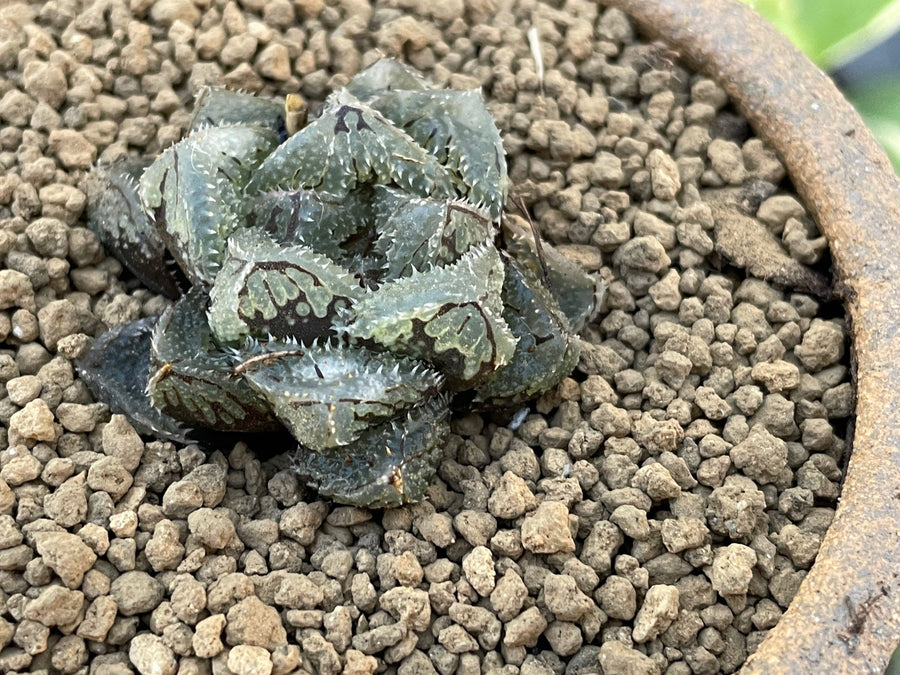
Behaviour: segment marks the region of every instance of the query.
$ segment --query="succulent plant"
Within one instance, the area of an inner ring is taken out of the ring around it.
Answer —
[[[130,416],[139,431],[175,440],[186,440],[188,428],[203,427],[221,431],[260,431],[285,426],[297,440],[293,465],[310,486],[342,503],[386,507],[423,498],[448,436],[451,399],[462,391],[470,408],[519,405],[555,385],[574,368],[580,346],[572,328],[590,313],[595,283],[575,266],[521,232],[509,230],[507,251],[496,247],[508,182],[500,135],[478,91],[435,90],[410,68],[382,59],[326,99],[319,115],[306,125],[304,103],[294,95],[282,103],[220,90],[207,90],[198,100],[189,134],[152,160],[131,160],[98,169],[89,220],[107,247],[149,288],[179,299],[161,317],[119,326],[98,339],[79,367],[97,397]],[[571,308],[567,318],[546,281],[550,277]]]

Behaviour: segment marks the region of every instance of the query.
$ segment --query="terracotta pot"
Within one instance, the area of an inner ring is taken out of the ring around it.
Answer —
[[[719,81],[761,137],[772,145],[784,161],[793,182],[828,239],[851,323],[857,383],[856,423],[849,466],[835,520],[826,535],[816,561],[786,613],[743,668],[743,673],[882,673],[900,635],[900,405],[900,184],[887,158],[859,117],[830,79],[757,14],[735,0],[603,0],[629,13],[645,32],[670,44],[691,66]]]

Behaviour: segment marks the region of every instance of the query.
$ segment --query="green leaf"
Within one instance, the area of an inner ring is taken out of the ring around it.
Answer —
[[[743,0],[753,7],[797,45],[816,63],[826,68],[831,68],[847,60],[867,45],[892,33],[900,23],[900,0],[817,0]]]
[[[888,154],[896,171],[900,172],[900,75],[894,75],[853,86],[848,92],[848,96]]]

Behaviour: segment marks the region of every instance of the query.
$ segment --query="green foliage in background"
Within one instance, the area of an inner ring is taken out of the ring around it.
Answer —
[[[900,0],[744,0],[786,35],[816,63],[827,71],[837,68],[900,29]],[[849,85],[844,90],[848,98],[857,108],[888,153],[896,169],[900,172],[900,72],[881,79]]]

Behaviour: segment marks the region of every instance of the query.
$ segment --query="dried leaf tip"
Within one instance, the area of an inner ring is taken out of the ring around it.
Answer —
[[[287,94],[285,101],[285,127],[288,134],[292,135],[305,126],[306,126],[308,114],[308,106],[306,101],[298,94]]]

